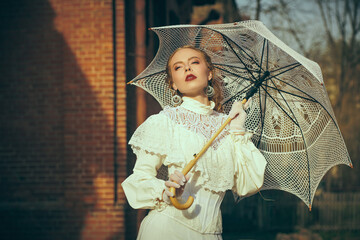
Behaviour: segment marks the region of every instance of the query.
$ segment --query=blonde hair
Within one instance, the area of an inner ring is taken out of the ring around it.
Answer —
[[[209,81],[209,85],[213,87],[215,92],[213,96],[208,98],[210,99],[208,100],[214,101],[215,105],[214,109],[219,112],[223,112],[223,107],[221,103],[223,99],[223,94],[222,89],[221,82],[218,77],[215,73],[215,68],[213,64],[209,55],[204,51],[200,49],[194,47],[190,45],[186,45],[177,49],[172,53],[167,62],[166,69],[167,76],[166,78],[166,82],[171,90],[172,90],[173,82],[171,74],[171,69],[169,65],[169,64],[175,53],[182,49],[191,49],[196,51],[202,54],[209,69],[212,74],[213,78]],[[179,95],[182,96],[181,92],[178,91]]]

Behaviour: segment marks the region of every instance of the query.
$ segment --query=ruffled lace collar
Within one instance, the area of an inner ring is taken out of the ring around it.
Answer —
[[[182,98],[183,102],[180,106],[186,109],[196,113],[207,115],[209,115],[213,113],[213,108],[215,107],[215,103],[212,101],[210,101],[210,105],[208,106],[201,103],[196,100],[193,99],[188,97],[184,97]]]

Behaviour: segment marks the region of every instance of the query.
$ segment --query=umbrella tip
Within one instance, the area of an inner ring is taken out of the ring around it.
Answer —
[[[309,210],[311,213],[312,208],[311,204],[309,204]]]
[[[353,164],[351,163],[350,162],[350,167],[353,168]]]
[[[148,30],[152,30],[151,26],[150,28],[149,26]]]
[[[133,81],[127,82],[127,86],[129,84],[131,84],[135,81],[131,80]]]

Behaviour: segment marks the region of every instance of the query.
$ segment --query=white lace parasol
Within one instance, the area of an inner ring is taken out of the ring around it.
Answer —
[[[276,37],[260,21],[246,21],[237,23],[199,26],[195,25],[182,25],[152,28],[157,34],[160,40],[159,51],[151,63],[142,73],[130,82],[144,89],[156,98],[162,107],[170,105],[171,93],[165,81],[166,75],[165,69],[168,58],[174,50],[185,45],[191,45],[203,50],[210,56],[216,68],[217,80],[222,82],[224,96],[223,105],[227,114],[233,102],[243,98],[249,90],[261,79],[263,80],[256,89],[245,126],[254,133],[252,140],[265,157],[268,163],[265,175],[265,180],[262,190],[273,189],[283,190],[296,195],[310,207],[317,188],[322,178],[331,167],[339,164],[352,165],[344,142],[323,83],[321,70],[318,64],[297,53]]]

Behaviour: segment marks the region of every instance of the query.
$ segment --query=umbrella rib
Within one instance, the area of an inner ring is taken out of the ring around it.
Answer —
[[[309,188],[308,193],[309,195],[308,200],[311,207],[311,181],[310,174],[311,176],[310,166],[310,162],[308,153],[307,146],[304,135],[302,129],[298,126],[301,133],[301,135],[303,139],[304,147],[306,155],[307,164],[308,172],[308,180]]]
[[[136,82],[145,78],[147,78],[164,72],[167,70],[162,70],[160,71],[159,71],[155,73],[150,74],[140,78],[133,80],[132,80],[126,84],[131,84],[136,83]]]
[[[283,108],[269,93],[262,85],[261,87],[267,94],[275,103],[289,118],[289,119],[293,121],[293,123],[299,127],[298,123],[296,122],[294,122],[296,121],[289,116],[289,115]]]
[[[261,128],[260,133],[259,140],[256,147],[257,147],[257,149],[260,144],[263,133],[264,127],[264,122],[266,111],[266,104],[267,94],[264,94],[264,113],[262,109],[261,99],[260,88],[258,88],[259,100],[260,110]]]
[[[247,91],[251,86],[249,85],[245,87],[240,91],[239,91],[231,96],[227,98],[222,100],[221,104],[225,104],[239,94],[240,94]]]
[[[238,67],[231,65],[224,64],[218,63],[214,63],[215,67],[217,66],[223,66],[231,68],[239,69],[243,70],[252,71],[248,69],[247,70],[244,66],[244,68],[240,67]],[[217,68],[221,69],[219,67]]]
[[[217,67],[219,66],[215,66],[216,68],[220,70],[228,73],[239,78],[241,78],[245,80],[252,81],[252,83],[256,82],[250,78],[243,77],[232,72],[223,68]]]
[[[251,71],[247,68],[245,63],[244,62],[237,54],[231,45],[226,37],[226,36],[221,33],[219,34],[223,35],[224,38],[228,45],[231,49],[237,58],[239,59],[246,69],[251,75],[255,80],[256,78]],[[232,41],[235,45],[239,47],[242,51],[246,53],[246,56],[247,54],[249,58],[250,57],[252,60],[253,61],[255,62],[255,64],[259,66],[245,51],[238,45],[234,42]]]
[[[279,94],[287,106],[296,121],[299,127],[299,124],[297,120],[295,115],[294,114],[292,110],[288,104],[286,99],[284,97],[281,91],[279,91],[281,90],[275,87],[275,89]],[[276,86],[272,79],[270,79],[270,80],[274,86]]]
[[[260,91],[261,91],[259,87],[258,90],[259,100],[260,110],[261,128],[260,133],[259,140],[256,147],[258,147],[261,141],[263,131],[264,127],[264,120],[266,111],[264,111],[264,116],[263,114],[261,102],[261,96]],[[263,45],[261,58],[259,70],[259,77],[261,73],[261,71],[263,60],[264,53],[265,47],[266,39],[264,39]],[[265,95],[265,99],[264,108],[266,105],[266,93]],[[267,46],[268,48],[268,45]]]
[[[264,94],[264,111],[262,110],[260,88],[258,88],[259,100],[260,109],[261,119],[261,129],[259,139],[259,143],[258,141],[257,148],[259,145],[263,134],[264,124],[264,120],[266,112],[266,104],[267,94]],[[268,64],[269,52],[269,48],[268,41],[265,39],[264,39],[262,52],[261,61],[261,65],[259,69],[259,76],[261,73],[261,68],[263,60],[264,53],[265,47],[265,42],[266,44],[266,71],[268,71]],[[266,85],[266,89],[267,91],[267,87]]]
[[[295,63],[293,63],[282,67],[274,70],[271,72],[273,73],[283,69],[286,68],[296,65],[298,65],[294,67],[302,66],[301,65],[301,64],[297,62]],[[292,68],[288,70],[280,73],[278,74],[281,74],[288,71],[294,69]]]
[[[279,90],[285,92],[292,95],[297,96],[301,98],[316,102],[320,103],[310,95],[304,91],[297,87],[285,81],[281,80],[281,79],[274,76],[278,81],[282,82],[295,89],[307,96],[310,98],[306,98],[289,92],[283,90]],[[270,77],[269,79],[271,79]]]
[[[264,37],[264,41],[263,44],[261,57],[259,69],[258,73],[259,77],[261,73],[263,60],[265,46],[266,40]]]
[[[268,94],[279,107],[294,123],[299,129],[300,130],[304,145],[304,149],[305,149],[307,163],[308,173],[309,194],[309,204],[311,204],[311,191],[310,166],[309,158],[307,149],[306,144],[305,138],[302,130],[300,126],[296,117],[293,112],[289,106],[287,102],[280,91],[278,91],[280,95],[286,104],[290,111],[294,117],[294,119],[292,119],[289,115],[272,97],[269,93]],[[275,85],[273,81],[271,79],[271,82]],[[264,88],[263,87],[264,91],[268,92],[267,91]],[[295,121],[296,119],[296,123]]]
[[[303,96],[298,95],[294,93],[289,92],[281,89],[279,89],[275,87],[273,87],[267,84],[261,84],[275,90],[277,90],[284,93],[297,97],[310,101],[315,102],[319,102],[315,99],[311,98],[307,98]]]
[[[269,69],[268,65],[269,59],[269,43],[267,40],[267,57],[266,66],[266,70],[269,71],[268,69]]]
[[[239,91],[233,96],[225,101],[223,102],[225,103],[229,101],[235,97],[236,95],[241,94],[245,92],[247,92],[248,89],[252,87],[250,86],[251,85],[247,86],[240,91]]]
[[[244,92],[252,86],[249,85],[245,87],[242,90],[237,92],[231,96],[229,98],[225,99],[222,100],[222,104],[224,104],[231,100],[232,99],[239,93],[242,94],[240,93]],[[236,77],[246,80],[253,81],[254,83],[254,81],[248,78],[245,78],[231,72],[225,69],[217,67],[216,65],[215,67],[220,70],[228,73]]]
[[[250,81],[255,82],[255,81],[249,78],[242,77],[225,69],[221,68],[217,66],[215,66],[216,68],[220,70],[228,73],[236,77],[246,80]],[[228,98],[223,100],[222,103],[223,104],[227,103],[229,101],[235,97],[238,93],[247,92],[245,91],[251,87],[251,85],[249,85],[245,87],[240,91]]]
[[[281,69],[285,69],[284,68],[292,66],[293,67],[289,68],[282,72],[278,73],[277,74],[270,77],[268,78],[271,78],[276,77],[289,71],[297,67],[301,66],[301,65],[299,62],[298,64],[294,66],[294,64],[288,65],[276,70],[275,70],[270,73],[272,73]]]

